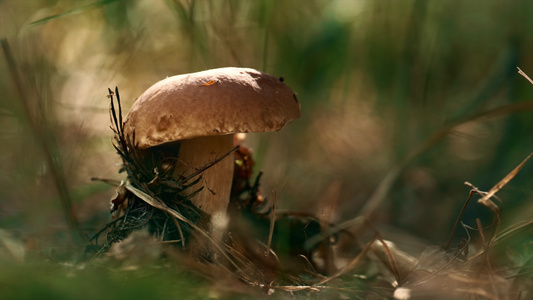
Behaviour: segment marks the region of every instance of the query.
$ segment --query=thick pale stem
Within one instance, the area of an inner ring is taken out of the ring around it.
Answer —
[[[228,206],[230,196],[233,174],[234,162],[233,155],[229,155],[199,175],[203,177],[196,185],[192,186],[185,190],[186,195],[194,192],[203,186],[203,190],[193,197],[191,200],[198,208],[214,217],[224,217]],[[224,135],[222,136],[216,136],[195,138],[181,141],[178,159],[174,171],[174,176],[188,176],[231,151],[233,147],[233,135]],[[197,179],[193,178],[191,182]]]

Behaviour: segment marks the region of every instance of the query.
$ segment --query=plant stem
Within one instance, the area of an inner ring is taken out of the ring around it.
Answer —
[[[8,42],[5,38],[1,38],[1,46],[14,84],[20,97],[24,114],[26,115],[30,129],[43,153],[46,163],[50,169],[50,173],[56,188],[59,194],[59,198],[63,208],[63,214],[70,231],[72,240],[75,246],[79,246],[82,240],[83,240],[78,221],[72,209],[72,202],[61,162],[60,156],[57,150],[53,137],[49,132],[45,126],[41,126],[43,122],[38,121],[43,120],[44,116],[37,116],[33,115],[29,105],[29,99],[23,86],[22,81]]]

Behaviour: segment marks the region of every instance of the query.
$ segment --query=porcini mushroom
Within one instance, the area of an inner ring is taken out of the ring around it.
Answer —
[[[148,149],[163,145],[179,148],[178,159],[174,167],[173,177],[188,176],[231,151],[233,147],[233,133],[277,131],[290,121],[300,116],[300,105],[293,91],[279,79],[253,69],[229,67],[170,77],[158,82],[146,90],[136,101],[126,117],[124,130],[125,134],[131,137],[135,134],[135,144],[138,149]],[[231,188],[234,162],[231,154],[203,172],[197,185],[184,191],[189,194],[203,186],[203,190],[191,199],[194,205],[211,216],[219,214],[224,215],[228,205]]]

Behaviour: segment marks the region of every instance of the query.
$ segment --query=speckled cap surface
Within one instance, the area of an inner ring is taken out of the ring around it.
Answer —
[[[131,137],[135,131],[135,142],[138,148],[147,148],[173,141],[204,136],[220,135],[244,132],[260,132],[280,130],[284,125],[300,116],[300,105],[293,91],[279,79],[253,69],[228,67],[181,75],[173,76],[158,82],[146,90],[136,101],[126,117],[124,132]]]

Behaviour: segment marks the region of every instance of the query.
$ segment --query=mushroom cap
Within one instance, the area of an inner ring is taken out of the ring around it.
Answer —
[[[146,90],[134,103],[125,120],[124,133],[131,138],[135,133],[135,142],[138,148],[143,149],[174,141],[204,136],[222,135],[243,132],[255,132],[276,131],[292,120],[299,118],[301,107],[293,91],[279,79],[273,76],[248,68],[227,67],[188,74],[172,76],[158,82]]]

